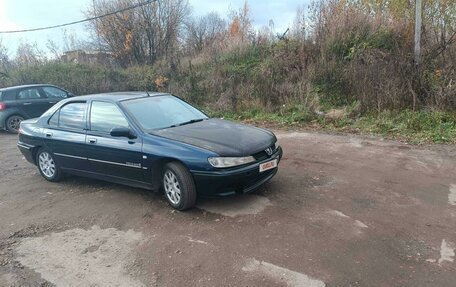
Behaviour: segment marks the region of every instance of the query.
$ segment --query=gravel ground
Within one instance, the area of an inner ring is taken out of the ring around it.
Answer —
[[[61,183],[50,183],[41,178],[36,168],[25,161],[16,147],[17,136],[0,133],[0,286],[389,286],[456,286],[456,146],[418,146],[375,138],[298,132],[276,131],[285,153],[277,176],[256,194],[213,200],[199,199],[197,207],[184,213],[171,210],[162,195],[143,190],[77,177],[69,177]]]

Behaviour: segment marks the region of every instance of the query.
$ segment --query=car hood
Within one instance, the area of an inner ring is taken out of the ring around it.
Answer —
[[[182,142],[212,151],[222,156],[231,156],[235,157],[252,155],[258,152],[265,150],[276,142],[276,138],[274,134],[266,130],[246,125],[236,123],[220,119],[209,119],[203,121],[181,126],[154,131],[153,134],[170,139]]]

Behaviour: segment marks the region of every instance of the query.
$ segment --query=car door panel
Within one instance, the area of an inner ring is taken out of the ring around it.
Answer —
[[[65,91],[56,87],[50,86],[45,86],[41,87],[41,92],[46,95],[47,103],[47,109],[51,108],[52,106],[61,100],[68,98],[68,93]]]
[[[88,159],[90,163],[92,171],[110,176],[130,179],[138,181],[143,181],[142,172],[142,141],[137,139],[131,140],[123,138],[112,137],[108,135],[99,135],[89,132],[86,139],[87,153]]]
[[[89,120],[89,128],[86,140],[88,157],[92,171],[105,175],[139,181],[143,181],[142,162],[142,142],[141,138],[131,139],[124,137],[114,137],[109,134],[112,128],[120,127],[129,128],[130,126],[123,112],[119,109],[117,105],[111,102],[99,101],[92,101],[90,105]]]
[[[78,132],[65,130],[53,129],[45,129],[44,133],[46,144],[55,156],[56,163],[61,167],[65,169],[87,170],[88,166],[86,146],[86,135],[85,131]]]
[[[88,170],[90,167],[87,159],[86,136],[86,122],[87,104],[84,102],[71,102],[59,108],[49,120],[49,127],[44,129],[43,133],[46,144],[51,151],[55,156],[58,165],[65,169],[84,170]]]
[[[31,88],[27,88],[23,89],[17,91],[16,98],[16,102],[17,106],[23,113],[25,115],[29,118],[33,118],[41,116],[48,108],[49,106],[48,100],[43,92],[41,92],[39,88],[35,87]]]

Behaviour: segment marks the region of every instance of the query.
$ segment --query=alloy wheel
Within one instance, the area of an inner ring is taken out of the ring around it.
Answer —
[[[48,178],[52,178],[55,174],[56,170],[56,167],[54,162],[51,156],[48,152],[42,152],[39,156],[39,165],[40,169],[44,175]]]
[[[172,171],[168,170],[167,170],[164,175],[164,186],[165,192],[167,197],[171,203],[176,205],[180,203],[181,197],[181,191],[180,187],[179,182],[176,175]]]

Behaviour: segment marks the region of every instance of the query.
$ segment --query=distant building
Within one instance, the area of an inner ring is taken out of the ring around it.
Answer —
[[[113,62],[113,57],[112,53],[100,51],[92,51],[74,50],[65,52],[61,57],[61,61],[68,63],[79,63],[83,64],[104,65],[111,65]]]

